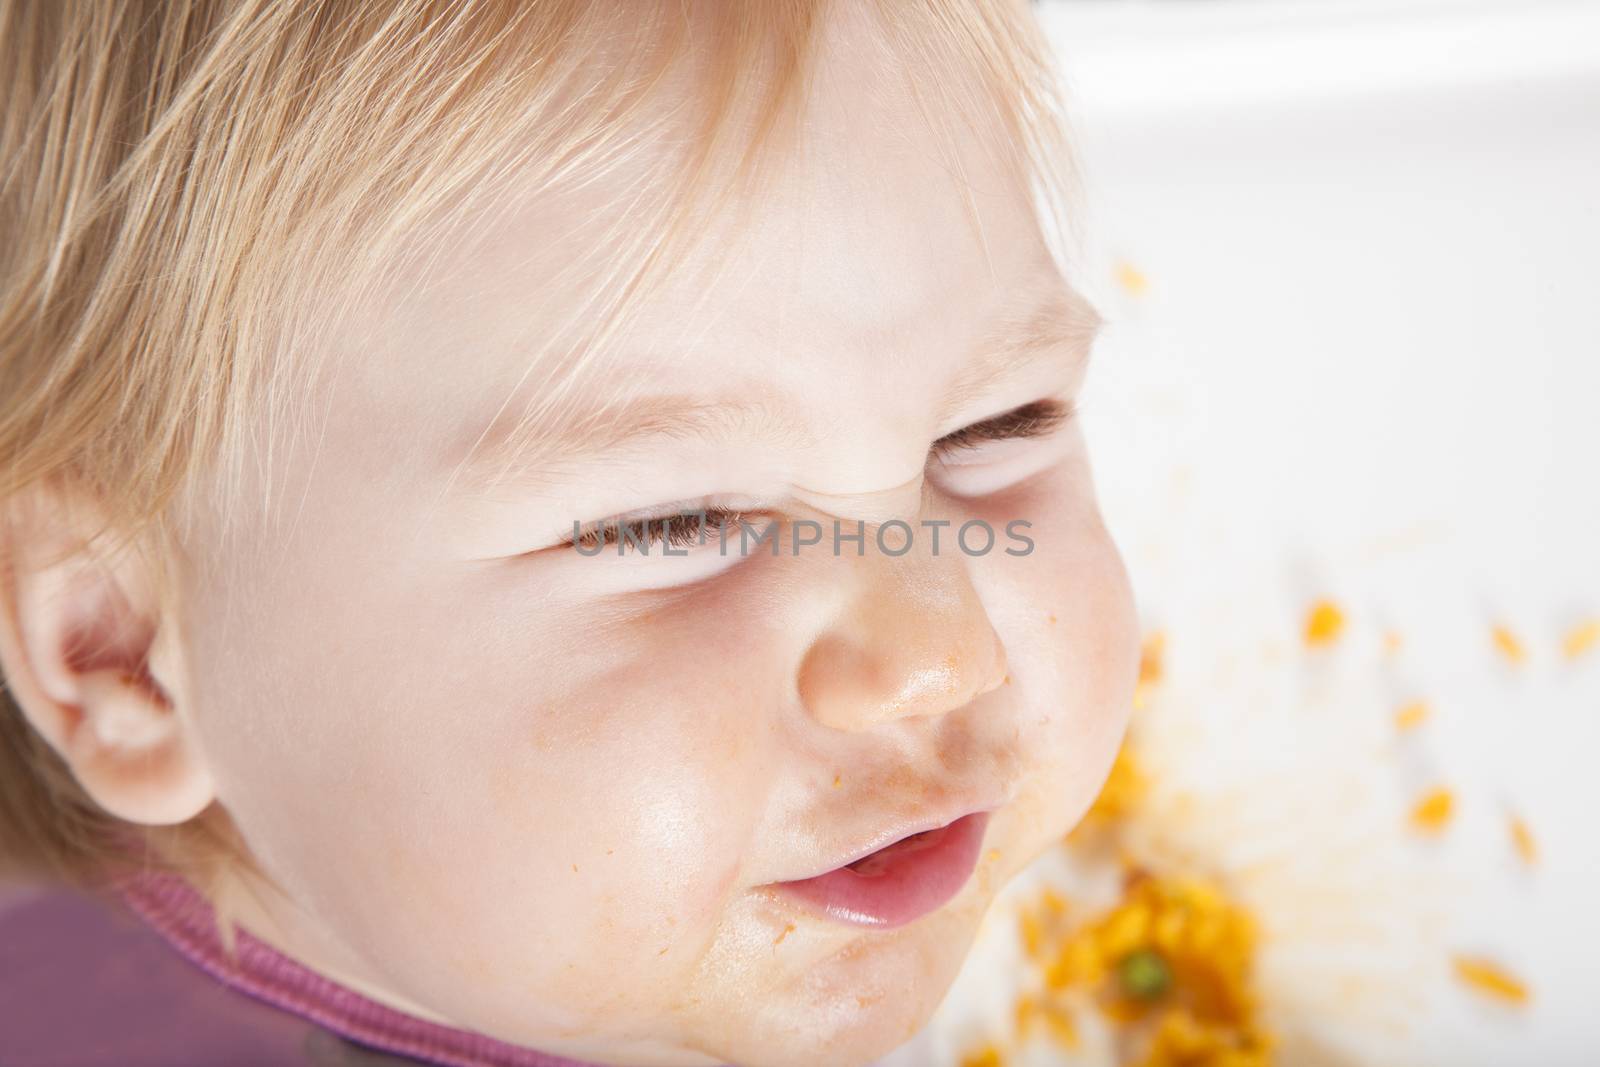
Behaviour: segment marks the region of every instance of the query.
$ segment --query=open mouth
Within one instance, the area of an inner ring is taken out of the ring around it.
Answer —
[[[985,810],[961,817],[944,826],[911,835],[839,868],[808,879],[777,883],[775,889],[832,919],[858,925],[885,928],[906,924],[941,907],[959,892],[976,869],[989,814]]]

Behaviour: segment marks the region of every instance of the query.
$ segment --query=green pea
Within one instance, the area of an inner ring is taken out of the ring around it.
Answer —
[[[1170,966],[1161,954],[1151,949],[1141,949],[1130,953],[1120,960],[1116,969],[1117,980],[1124,994],[1132,999],[1148,1001],[1158,999],[1170,989],[1173,977]]]

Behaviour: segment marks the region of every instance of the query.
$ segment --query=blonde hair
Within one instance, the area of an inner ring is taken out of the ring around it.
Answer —
[[[247,468],[269,467],[276,426],[294,428],[295,401],[314,379],[305,309],[321,293],[349,294],[426,253],[435,230],[471,217],[511,181],[579,182],[639,156],[639,124],[687,60],[699,92],[690,146],[642,178],[599,310],[586,312],[597,345],[692,241],[694,205],[739,183],[758,183],[766,158],[793,133],[828,0],[669,2],[370,0],[169,0],[138,4],[0,0],[0,506],[40,486],[68,487],[98,502],[103,525],[87,540],[138,553],[156,576],[166,612],[179,610],[170,579],[190,506],[228,508]],[[923,105],[929,116],[966,112],[998,124],[1051,220],[1063,219],[1072,168],[1049,54],[1023,0],[862,0],[901,59],[920,101],[958,70],[982,92]],[[246,854],[218,804],[186,826],[136,833],[98,808],[7,696],[0,694],[0,862],[87,883],[128,862],[165,864],[204,883],[206,863]],[[533,433],[562,390],[552,378],[546,405],[531,409],[520,428]]]

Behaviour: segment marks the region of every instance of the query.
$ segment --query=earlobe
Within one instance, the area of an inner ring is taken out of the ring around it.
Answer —
[[[81,537],[86,516],[80,502],[74,510],[61,499],[41,500],[11,511],[0,541],[0,662],[9,692],[31,724],[59,754],[91,798],[112,815],[135,824],[166,825],[185,821],[200,813],[214,797],[213,783],[190,722],[174,701],[173,670],[161,660],[159,608],[136,553],[98,551]]]
[[[58,749],[90,796],[111,814],[130,822],[151,825],[169,825],[184,822],[204,811],[215,795],[205,760],[195,746],[191,732],[159,691],[153,691],[143,679],[132,674],[104,671],[82,676],[75,725]]]

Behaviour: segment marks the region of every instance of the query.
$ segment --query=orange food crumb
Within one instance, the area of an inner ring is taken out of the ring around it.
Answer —
[[[1509,823],[1509,831],[1514,847],[1524,863],[1531,867],[1537,863],[1538,855],[1537,843],[1528,824],[1519,816],[1511,816]]]
[[[1337,640],[1344,626],[1344,614],[1332,600],[1323,599],[1314,603],[1307,615],[1304,631],[1304,640],[1307,645],[1314,647],[1330,644]]]
[[[1042,1028],[1047,1037],[1059,1047],[1071,1049],[1079,1047],[1079,1036],[1077,1026],[1070,1009],[1056,999],[1035,994],[1025,994],[1018,998],[1015,1007],[1016,1030],[1019,1037],[1025,1039],[1036,1031]]]
[[[833,787],[836,788],[840,786],[842,780],[842,776],[836,775],[833,781]]]
[[[1530,1000],[1530,992],[1526,984],[1499,965],[1480,957],[1456,956],[1453,962],[1457,978],[1475,992],[1507,1003],[1524,1004]]]
[[[797,928],[793,922],[788,922],[782,932],[774,939],[773,943],[774,947],[780,944],[785,940],[789,933],[793,932]]]
[[[1025,951],[1030,959],[1042,961],[1047,946],[1062,935],[1069,906],[1067,900],[1059,891],[1046,886],[1032,904],[1022,909],[1020,916],[1020,931]]]
[[[1446,788],[1440,787],[1430,791],[1418,800],[1411,811],[1411,825],[1422,832],[1435,833],[1443,830],[1450,821],[1454,812],[1454,797],[1452,791]]]
[[[983,1046],[963,1056],[960,1062],[961,1067],[1004,1067],[1005,1061],[998,1047],[991,1043]]]
[[[1138,678],[1136,684],[1133,702],[1134,710],[1141,710],[1148,705],[1150,693],[1163,678],[1164,670],[1165,635],[1163,631],[1155,630],[1145,636],[1142,642]]]
[[[1163,1015],[1145,1057],[1138,1063],[1138,1067],[1267,1067],[1272,1063],[1270,1039],[1263,1033],[1255,1029],[1233,1030],[1208,1025],[1182,1010],[1173,1010]]]
[[[1395,714],[1395,725],[1401,732],[1413,730],[1423,724],[1430,717],[1430,708],[1426,701],[1417,700],[1409,703],[1398,709]]]
[[[1040,1005],[1039,998],[1032,995],[1024,994],[1017,999],[1014,1008],[1015,1028],[1019,1034],[1025,1035],[1037,1017]]]
[[[1492,631],[1492,638],[1496,647],[1509,662],[1516,665],[1523,663],[1526,657],[1524,646],[1514,632],[1504,625],[1496,625]]]
[[[1117,283],[1128,294],[1135,297],[1142,297],[1149,291],[1150,283],[1146,275],[1125,260],[1116,264],[1114,271],[1114,276]]]
[[[1397,631],[1390,630],[1384,636],[1384,648],[1385,652],[1392,655],[1400,651],[1403,646],[1403,636]]]
[[[1600,645],[1600,619],[1585,621],[1568,632],[1563,643],[1563,649],[1567,659],[1577,659]]]
[[[1081,822],[1067,836],[1068,841],[1080,840],[1086,835],[1105,825],[1125,817],[1134,809],[1148,792],[1149,780],[1139,765],[1130,741],[1125,740],[1118,752],[1100,792]]]

